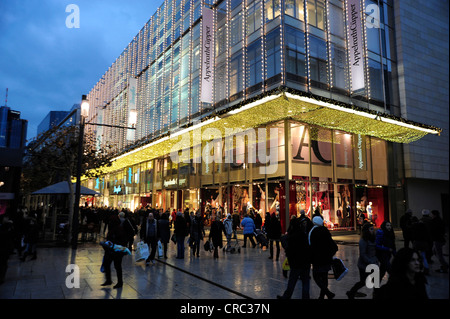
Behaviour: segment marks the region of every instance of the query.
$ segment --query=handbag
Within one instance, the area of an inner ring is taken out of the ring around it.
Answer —
[[[282,265],[282,270],[284,271],[288,271],[290,270],[290,266],[287,258],[286,257]]]
[[[334,276],[337,281],[339,281],[347,274],[348,270],[341,259],[335,257],[332,261],[332,268]]]
[[[138,262],[144,260],[146,260],[149,256],[150,255],[148,245],[142,241],[140,241],[137,245],[135,256],[135,261]]]
[[[210,249],[210,242],[208,241],[206,241],[204,245],[204,247],[205,251],[209,251]]]
[[[175,245],[176,243],[176,235],[174,232],[173,235],[171,236],[171,240]]]

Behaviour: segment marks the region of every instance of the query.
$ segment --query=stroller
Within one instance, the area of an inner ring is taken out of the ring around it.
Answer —
[[[256,239],[259,245],[260,243],[262,249],[263,246],[269,247],[268,246],[269,243],[263,231],[259,229],[256,229],[256,231],[254,233]]]
[[[232,238],[230,240],[223,249],[224,252],[230,252],[231,254],[236,253],[240,253],[241,251],[240,245],[238,240],[236,236],[235,241],[233,246],[231,243]]]

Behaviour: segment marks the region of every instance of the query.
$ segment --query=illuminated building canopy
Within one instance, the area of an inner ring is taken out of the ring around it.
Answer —
[[[298,91],[288,89],[284,91],[276,90],[262,97],[229,108],[223,111],[223,114],[215,114],[192,126],[155,140],[147,144],[136,148],[114,158],[112,166],[101,170],[105,173],[114,171],[166,155],[173,151],[189,148],[193,146],[195,140],[192,136],[193,132],[197,130],[203,131],[213,128],[222,132],[222,136],[226,137],[227,129],[237,129],[244,130],[258,127],[282,120],[289,119],[326,128],[340,130],[356,134],[371,136],[392,142],[401,143],[408,143],[418,140],[428,134],[440,134],[441,129],[409,121],[386,114],[377,113],[369,110],[344,104],[318,97]],[[191,146],[179,142],[188,135]]]

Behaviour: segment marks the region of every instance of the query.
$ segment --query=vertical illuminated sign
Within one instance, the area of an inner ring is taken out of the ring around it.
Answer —
[[[205,7],[203,8],[202,29],[202,83],[201,98],[201,102],[208,103],[213,103],[213,94],[214,72],[214,24],[213,26],[214,11]]]
[[[347,0],[348,39],[350,60],[351,80],[351,87],[352,91],[357,91],[365,88],[364,77],[364,69],[363,46],[362,26],[361,19],[361,9],[360,0]]]

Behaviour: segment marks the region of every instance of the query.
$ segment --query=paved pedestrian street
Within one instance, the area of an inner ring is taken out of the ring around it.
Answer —
[[[0,299],[211,299],[215,300],[230,299],[273,299],[284,292],[288,281],[282,274],[282,266],[285,256],[282,247],[279,261],[268,259],[269,253],[266,248],[253,248],[249,244],[238,253],[231,254],[220,251],[219,259],[213,259],[213,254],[202,249],[199,257],[192,256],[187,246],[184,259],[175,259],[176,246],[170,242],[167,259],[158,259],[154,265],[146,266],[144,262],[135,262],[134,251],[131,256],[125,256],[123,260],[124,285],[122,289],[113,289],[112,286],[102,287],[101,285],[105,280],[104,274],[100,271],[104,250],[98,243],[80,243],[77,250],[73,250],[69,247],[50,247],[42,246],[38,248],[38,259],[20,262],[17,255],[11,255],[5,283],[0,286]],[[346,292],[358,281],[359,275],[356,265],[358,254],[358,234],[333,236],[339,247],[337,257],[341,258],[349,269],[348,274],[340,281],[336,281],[330,274],[329,289],[336,294],[335,299],[347,299]],[[439,267],[437,260],[434,256],[434,263],[431,268],[428,291],[430,299],[449,299],[449,275],[433,271]],[[71,287],[72,281],[69,277],[75,273],[69,265],[77,265],[79,270],[79,288]],[[357,299],[372,299],[372,290],[364,286],[360,291],[363,295],[357,296]],[[318,299],[319,289],[312,279],[311,284],[311,299]],[[301,282],[299,280],[292,299],[301,299]],[[112,281],[116,279],[114,267],[112,265]],[[448,244],[443,249],[448,260]],[[403,241],[397,241],[397,248],[402,247]],[[386,276],[381,283],[385,284]]]

